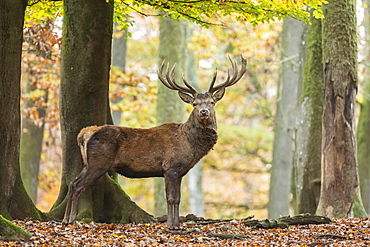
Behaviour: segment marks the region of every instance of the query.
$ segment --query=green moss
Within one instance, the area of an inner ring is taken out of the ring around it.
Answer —
[[[27,240],[27,241],[33,236],[27,232],[20,227],[16,225],[13,224],[13,223],[6,219],[1,215],[0,216],[0,239],[5,240]]]
[[[362,202],[361,196],[360,189],[358,186],[356,189],[356,193],[353,205],[353,213],[354,217],[362,218],[364,217],[368,217],[367,212],[365,210],[364,206]]]
[[[317,103],[315,105],[322,107],[323,102],[324,89],[323,76],[323,70],[322,49],[321,20],[316,19],[312,17],[312,24],[308,30],[307,41],[307,45],[308,49],[303,75],[303,93],[301,103],[306,96],[314,100],[312,101]]]
[[[306,98],[311,108],[309,112],[307,112],[310,123],[309,132],[310,137],[309,140],[309,144],[307,145],[308,167],[312,167],[317,166],[318,168],[313,170],[320,171],[319,167],[321,166],[321,149],[322,133],[321,135],[324,92],[323,72],[322,51],[322,34],[321,30],[322,28],[321,21],[312,17],[312,24],[309,29],[307,39],[308,51],[305,64],[303,78],[303,96],[302,100]],[[320,177],[320,172],[315,176]]]
[[[322,25],[321,20],[312,18],[312,24],[308,29],[307,40],[307,51],[303,74],[303,80],[302,95],[300,100],[299,127],[299,133],[305,133],[305,138],[301,135],[297,137],[296,143],[299,154],[295,162],[297,179],[297,198],[298,212],[308,212],[313,213],[316,211],[320,188],[321,172],[321,157],[322,127],[323,102],[324,98],[323,66],[322,59],[322,36],[321,29]]]
[[[94,208],[93,201],[94,197],[92,191],[92,186],[91,186],[84,191],[79,199],[78,208],[78,212],[76,218],[77,221],[90,222],[94,220]]]
[[[330,79],[330,84],[333,84],[334,95],[339,95],[344,98],[348,91],[348,84],[355,83],[357,84],[357,55],[358,51],[357,46],[357,25],[353,25],[356,21],[356,2],[352,0],[350,1],[331,1],[330,4],[323,5],[323,10],[325,13],[325,17],[323,20],[323,43],[323,55],[324,67],[327,83]],[[342,18],[338,18],[339,15]]]

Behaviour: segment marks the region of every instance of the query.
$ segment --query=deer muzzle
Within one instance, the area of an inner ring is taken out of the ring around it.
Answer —
[[[201,117],[205,117],[203,118],[209,117],[210,113],[211,112],[207,109],[201,109],[199,112]]]

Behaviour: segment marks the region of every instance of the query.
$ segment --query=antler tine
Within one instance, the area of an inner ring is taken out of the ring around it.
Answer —
[[[173,90],[178,90],[180,89],[176,83],[174,83],[174,71],[176,67],[176,62],[171,69],[169,72],[169,66],[167,66],[166,73],[166,78],[167,82],[171,85]]]
[[[214,75],[211,82],[208,92],[210,92],[212,93],[213,91],[211,92],[211,91],[215,83],[217,76],[217,67],[214,73]]]
[[[208,92],[212,93],[223,87],[228,87],[233,85],[237,83],[242,77],[247,70],[246,65],[246,59],[243,58],[242,55],[240,55],[242,63],[242,67],[240,71],[239,71],[235,60],[233,60],[229,55],[228,57],[232,65],[232,75],[230,75],[230,69],[228,69],[228,76],[225,82],[221,84],[214,87],[213,86],[214,83],[212,83],[210,88]]]
[[[169,68],[169,63],[167,63],[166,72],[166,74],[164,78],[163,76],[163,72],[164,62],[162,62],[162,63],[159,70],[157,70],[158,77],[161,82],[168,88],[172,90],[189,93],[193,95],[198,92],[188,83],[186,81],[183,75],[183,78],[184,82],[187,87],[184,87],[179,85],[175,82],[174,73],[176,65],[176,62],[171,69],[170,71]]]
[[[159,70],[157,70],[157,73],[158,77],[163,84],[168,88],[174,90],[174,89],[163,76],[163,72],[164,62],[166,61],[163,61],[161,65]],[[169,64],[167,62],[167,66],[166,73],[168,70]]]
[[[193,94],[193,95],[197,93],[197,92],[193,86],[192,86],[186,81],[184,73],[182,73],[182,79],[184,83],[188,88],[189,89],[191,94]]]
[[[171,70],[169,74],[170,78],[171,77],[169,81],[171,84],[172,85],[177,88],[178,91],[186,92],[192,94],[193,96],[196,92],[196,90],[186,81],[183,72],[182,74],[182,78],[184,82],[184,83],[187,87],[180,86],[180,85],[175,82],[175,78],[174,73],[176,63]]]
[[[241,59],[242,65],[241,69],[239,73],[236,73],[237,75],[234,80],[231,81],[233,82],[228,85],[231,86],[238,82],[240,80],[247,70],[246,65],[246,59],[243,58],[242,55],[240,55]],[[236,64],[235,59],[234,61],[235,67],[237,68]],[[237,69],[236,70],[237,71],[238,71]]]

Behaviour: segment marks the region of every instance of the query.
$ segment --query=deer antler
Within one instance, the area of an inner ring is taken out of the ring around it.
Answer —
[[[208,92],[212,94],[214,92],[220,89],[221,88],[225,88],[233,85],[239,81],[247,70],[246,65],[246,59],[243,58],[242,55],[240,55],[242,64],[241,70],[239,72],[238,70],[236,62],[229,56],[228,57],[231,62],[232,66],[232,72],[230,76],[230,71],[228,68],[228,76],[225,82],[221,84],[214,87],[214,84],[216,80],[217,75],[217,71],[215,71],[214,76],[213,78],[209,89]]]
[[[174,75],[174,71],[176,66],[176,62],[170,71],[169,70],[169,63],[167,63],[166,73],[166,77],[164,79],[163,74],[164,60],[161,65],[159,70],[157,70],[158,77],[163,84],[168,88],[172,90],[188,93],[195,95],[197,92],[194,87],[193,87],[187,82],[183,73],[182,74],[182,79],[186,87],[181,86],[176,83],[175,80]]]

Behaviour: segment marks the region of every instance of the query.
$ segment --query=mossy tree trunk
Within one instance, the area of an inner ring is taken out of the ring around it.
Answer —
[[[113,18],[113,1],[88,0],[84,1],[76,0],[65,0],[64,5],[63,34],[61,79],[61,122],[63,157],[63,169],[61,185],[59,196],[50,213],[53,218],[62,219],[65,209],[69,183],[75,179],[82,169],[83,164],[76,138],[80,130],[84,127],[92,125],[102,125],[111,121],[109,112],[108,93],[111,56],[111,46]],[[106,174],[84,191],[79,201],[77,220],[89,221],[126,223],[131,222],[145,222],[152,221],[152,217],[132,202],[115,181]]]
[[[19,162],[20,140],[20,86],[21,64],[22,41],[24,14],[27,3],[27,0],[4,0],[0,2],[0,95],[0,139],[3,144],[0,150],[0,212],[6,219],[24,218],[29,217],[35,219],[45,219],[41,212],[37,210],[27,193],[24,187],[21,179]]]
[[[322,117],[324,92],[323,85],[322,45],[321,26],[321,20],[313,18],[311,18],[312,23],[309,27],[306,41],[307,45],[307,51],[303,74],[302,91],[299,95],[299,104],[296,122],[297,126],[295,142],[295,176],[297,204],[298,213],[308,213],[315,214],[317,207],[320,193],[321,165]]]
[[[274,138],[273,153],[273,159],[271,173],[268,209],[270,218],[276,218],[280,216],[289,214],[291,182],[292,178],[293,158],[293,144],[295,129],[295,121],[297,102],[297,90],[299,79],[299,68],[300,64],[299,57],[299,52],[304,31],[304,23],[288,17],[284,22],[283,29],[281,36],[282,37],[281,66],[279,78],[277,105],[277,110],[275,119],[274,130],[275,134]]]
[[[357,74],[357,34],[356,11],[356,0],[337,0],[323,6],[324,18],[322,23],[324,79],[324,95],[322,157],[322,182],[320,197],[317,214],[332,217],[347,217],[351,215],[357,190],[359,185],[358,176],[356,135],[355,126],[355,110],[358,79]]]
[[[163,18],[161,17],[159,22],[160,28],[159,53],[159,67],[163,61],[168,62],[172,67],[175,62],[176,64],[175,79],[177,83],[182,83],[181,72],[186,73],[187,51],[187,26],[185,20],[176,21],[168,17]],[[185,108],[184,104],[180,99],[176,91],[170,90],[163,85],[159,80],[158,83],[158,89],[156,113],[157,123],[160,124],[166,122],[183,122],[185,119]],[[166,214],[166,202],[164,188],[164,178],[155,178],[154,196],[155,198],[155,210],[154,214],[157,216],[161,216]]]
[[[24,230],[10,221],[6,219],[1,215],[0,216],[0,240],[13,241],[17,241],[24,240],[28,241],[31,237],[32,235],[28,233]]]

